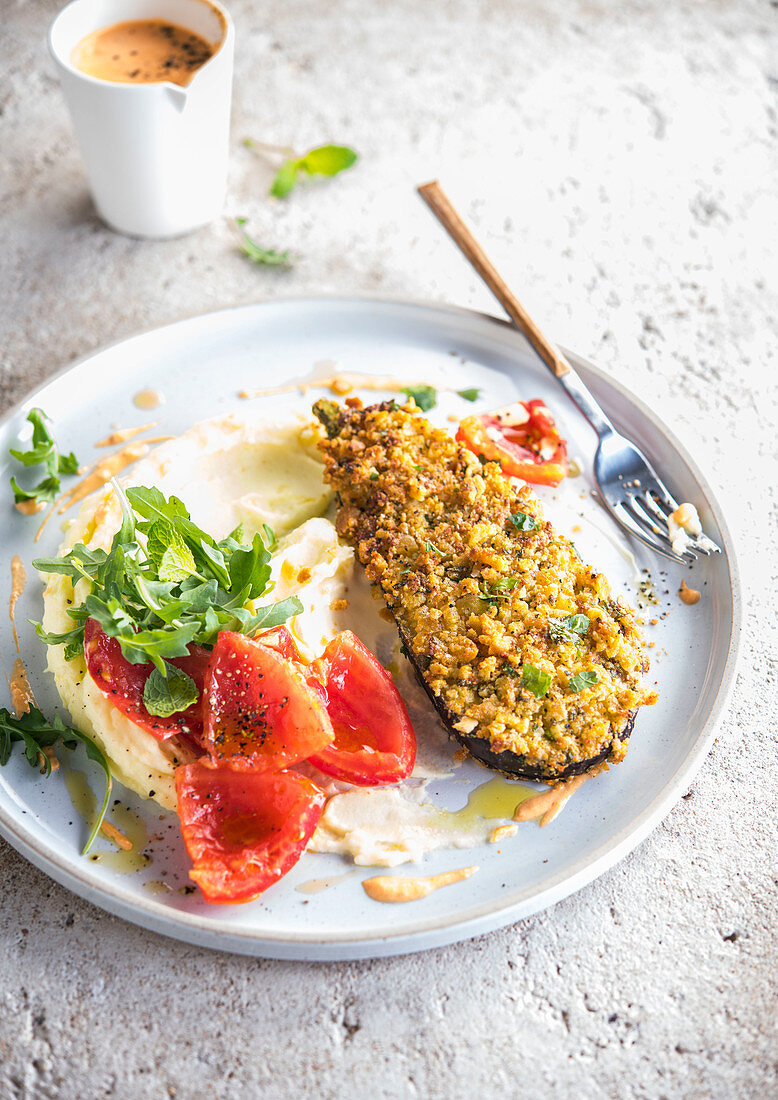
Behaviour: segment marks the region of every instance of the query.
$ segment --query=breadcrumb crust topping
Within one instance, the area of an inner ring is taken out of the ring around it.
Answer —
[[[371,582],[379,586],[406,646],[429,691],[453,728],[485,740],[493,752],[510,751],[529,767],[554,776],[607,750],[609,762],[619,762],[626,754],[628,725],[637,708],[657,700],[640,679],[648,667],[634,611],[612,596],[606,579],[581,560],[570,540],[556,533],[544,518],[540,502],[528,486],[511,483],[496,463],[483,461],[418,414],[412,402],[402,407],[392,401],[365,408],[354,398],[341,410],[333,402],[319,403],[315,410],[332,436],[319,444],[325,460],[325,479],[338,493],[337,533],[353,544]]]

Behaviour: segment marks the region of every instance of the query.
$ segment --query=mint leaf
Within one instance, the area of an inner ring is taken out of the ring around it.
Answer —
[[[196,564],[192,553],[188,546],[181,540],[177,540],[165,550],[159,565],[158,575],[161,581],[172,582],[178,582],[182,581],[196,572]]]
[[[571,691],[577,693],[588,687],[592,686],[598,682],[598,677],[596,672],[590,671],[584,671],[569,678],[569,686]]]
[[[481,392],[480,388],[467,388],[456,392],[460,397],[467,401],[472,403],[478,400]]]
[[[546,695],[551,685],[552,679],[551,674],[542,670],[531,664],[524,664],[522,674],[522,686],[527,688],[538,700]]]
[[[175,537],[172,525],[165,520],[157,520],[152,523],[147,532],[146,552],[149,559],[158,567],[169,546]]]
[[[510,521],[518,530],[525,531],[535,530],[538,526],[538,520],[533,516],[527,513],[518,511],[508,516]]]
[[[143,701],[147,711],[151,714],[162,717],[169,717],[173,714],[186,710],[198,700],[199,693],[194,681],[184,671],[165,661],[165,675],[156,668],[152,670],[144,685]]]
[[[289,250],[277,250],[264,247],[255,242],[241,227],[245,224],[246,218],[236,218],[236,223],[240,229],[240,249],[252,262],[266,266],[287,267],[292,263]]]
[[[412,397],[419,409],[426,412],[436,406],[437,402],[437,392],[435,388],[426,384],[420,384],[420,385],[408,387],[402,387],[401,392],[405,393],[408,397]]]
[[[517,578],[507,577],[505,578],[499,578],[490,585],[484,584],[479,593],[481,599],[494,603],[502,599],[508,599],[510,592],[520,586],[522,582]]]
[[[574,641],[575,637],[584,635],[588,632],[590,625],[590,620],[587,615],[577,614],[561,619],[550,619],[548,625],[549,632],[553,642]]]

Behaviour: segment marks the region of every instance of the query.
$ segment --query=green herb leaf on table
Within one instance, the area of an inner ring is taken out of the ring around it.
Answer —
[[[284,198],[296,187],[301,175],[309,177],[317,175],[331,177],[353,166],[359,157],[350,147],[331,145],[323,145],[310,150],[302,157],[289,159],[282,164],[275,177],[270,189],[270,194],[277,198]]]
[[[532,515],[519,511],[508,516],[509,520],[518,530],[525,531],[530,531],[535,530],[538,526],[538,520]]]
[[[437,402],[437,392],[435,388],[426,384],[420,384],[420,385],[401,388],[401,392],[412,398],[419,409],[425,412],[430,410],[436,406]]]
[[[108,552],[75,544],[64,557],[34,560],[34,566],[42,572],[69,575],[74,585],[86,580],[89,590],[81,603],[68,608],[74,629],[53,635],[36,623],[38,635],[49,644],[65,644],[67,660],[83,651],[84,622],[93,617],[107,634],[118,639],[124,657],[133,664],[152,662],[163,680],[167,677],[171,659],[185,656],[191,643],[211,648],[222,629],[248,634],[279,625],[303,610],[297,597],[259,607],[253,603],[271,590],[270,553],[262,535],[257,532],[249,545],[237,540],[244,536],[238,528],[218,543],[194,523],[182,501],[175,497],[167,498],[155,487],[133,487],[124,492],[115,480],[112,485],[122,505],[123,522]],[[186,697],[180,689],[170,697],[179,703]],[[267,526],[264,533],[268,544],[276,540]]]
[[[576,693],[581,691],[588,687],[592,686],[598,682],[598,677],[596,672],[592,671],[583,671],[569,678],[569,686],[571,690]]]
[[[61,455],[55,441],[49,430],[46,414],[39,408],[33,408],[26,418],[33,428],[31,443],[29,450],[10,449],[9,454],[26,468],[43,465],[46,475],[37,485],[28,490],[19,485],[15,477],[10,478],[10,482],[16,504],[32,502],[42,506],[53,501],[60,492],[60,475],[71,475],[78,472],[79,465],[75,453]]]
[[[0,708],[0,766],[6,765],[10,758],[13,744],[20,741],[23,745],[25,758],[32,767],[44,766],[46,777],[50,776],[52,770],[50,758],[44,750],[60,742],[71,751],[80,742],[84,744],[88,758],[99,765],[105,774],[106,782],[103,800],[82,853],[86,854],[91,847],[106,815],[112,788],[112,778],[109,763],[101,749],[87,736],[67,725],[56,715],[52,721],[48,721],[37,707],[31,707],[26,714],[16,718],[5,708]]]
[[[149,713],[161,717],[168,717],[175,713],[185,710],[198,700],[198,690],[193,680],[182,670],[164,661],[165,669],[164,676],[156,667],[150,674],[144,687],[143,702]]]
[[[467,388],[456,392],[460,397],[469,402],[473,403],[478,400],[481,392],[480,388]]]
[[[538,699],[544,697],[547,693],[551,685],[552,679],[551,674],[538,668],[531,664],[524,664],[522,674],[522,686],[526,688]]]
[[[292,265],[290,250],[278,250],[266,248],[256,243],[242,228],[245,224],[246,218],[236,218],[236,223],[240,230],[240,247],[242,252],[255,263],[268,266],[287,267]]]
[[[296,185],[300,170],[300,164],[298,159],[290,159],[284,163],[278,171],[271,186],[270,193],[277,198],[284,198],[293,190]]]

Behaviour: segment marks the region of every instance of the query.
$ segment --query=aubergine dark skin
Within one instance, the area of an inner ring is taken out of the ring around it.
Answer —
[[[453,727],[458,718],[449,711],[445,704],[431,689],[425,679],[420,665],[412,656],[400,625],[395,620],[405,653],[408,657],[418,680],[433,704],[448,734],[462,745],[471,756],[487,767],[504,774],[510,778],[541,782],[554,782],[569,779],[587,772],[606,761],[613,751],[613,739],[609,740],[596,755],[573,763],[552,774],[541,766],[529,764],[526,757],[507,750],[495,752],[484,738],[461,733]],[[627,724],[617,736],[620,742],[627,743],[631,735],[637,711],[632,711],[628,719]]]
[[[339,535],[353,545],[371,583],[378,587],[396,624],[406,654],[450,735],[485,765],[515,778],[559,782],[623,758],[638,708],[657,698],[641,681],[647,666],[635,612],[611,596],[606,579],[581,560],[573,544],[543,519],[542,506],[528,486],[508,480],[497,463],[484,461],[419,415],[414,406],[387,402],[366,408],[352,398],[344,409],[327,400],[313,406],[329,437],[319,444],[325,460],[325,479],[335,489],[339,506],[336,522]]]

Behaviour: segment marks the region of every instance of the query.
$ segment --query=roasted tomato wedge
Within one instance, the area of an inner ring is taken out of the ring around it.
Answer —
[[[333,731],[321,693],[310,685],[303,669],[274,649],[239,634],[225,631],[219,634],[213,651],[204,689],[204,742],[214,762],[230,759],[235,767],[276,770],[301,761],[325,748],[333,739]]]
[[[146,681],[154,667],[152,663],[132,664],[123,656],[118,640],[106,634],[95,620],[89,618],[84,625],[84,653],[89,674],[99,688],[110,697],[113,704],[132,721],[159,740],[165,740],[177,734],[189,734],[198,741],[203,731],[202,700],[203,684],[211,656],[210,652],[199,646],[191,645],[187,657],[173,659],[169,662],[187,673],[194,681],[200,693],[200,700],[184,711],[165,717],[151,715],[142,703]]]
[[[401,697],[390,676],[377,659],[349,630],[338,635],[312,667],[324,684],[327,697],[327,710],[334,732],[334,741],[326,748],[309,757],[310,762],[327,775],[357,785],[380,785],[398,782],[410,775],[415,762],[416,742],[414,731]]]
[[[488,460],[500,461],[505,474],[538,484],[558,485],[567,473],[567,445],[560,435],[552,414],[541,399],[524,402],[520,401],[489,414],[465,417],[461,422],[455,437],[476,454]]]
[[[301,658],[294,640],[287,627],[281,626],[254,636],[254,641],[272,649],[287,659],[300,662]]]
[[[224,764],[216,765],[204,759],[178,768],[175,774],[179,816],[185,845],[194,865],[189,875],[200,887],[206,900],[213,903],[236,903],[252,900],[287,873],[299,859],[316,827],[325,804],[325,796],[312,782],[295,773],[237,769]]]

